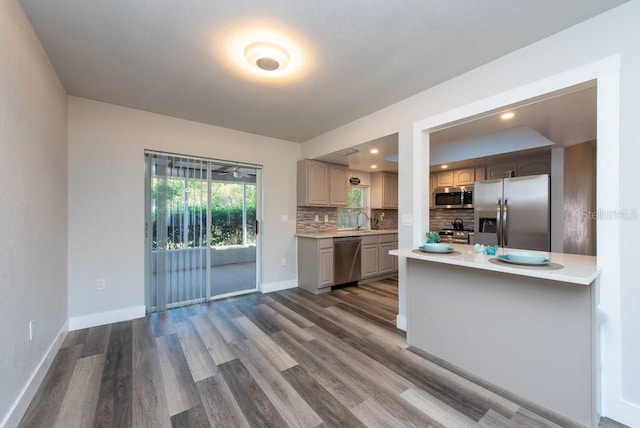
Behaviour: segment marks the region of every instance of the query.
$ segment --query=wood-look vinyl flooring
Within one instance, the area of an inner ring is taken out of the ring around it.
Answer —
[[[392,279],[337,290],[318,296],[296,289],[262,295],[258,293],[175,309],[130,321],[70,332],[67,336],[42,384],[20,423],[24,427],[364,427],[571,427],[571,423],[462,373],[436,358],[407,345],[403,333],[395,328],[397,309],[397,281]]]

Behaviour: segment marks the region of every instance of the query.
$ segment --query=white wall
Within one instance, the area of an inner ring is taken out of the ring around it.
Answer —
[[[640,109],[640,50],[637,43],[640,38],[640,0],[634,0],[615,9],[485,65],[403,101],[309,141],[303,144],[303,157],[314,157],[343,149],[349,146],[400,131],[399,217],[411,214],[420,198],[414,198],[412,152],[406,145],[413,145],[414,137],[408,130],[415,121],[458,109],[464,106],[554,75],[619,54],[621,59],[620,94],[619,165],[609,164],[610,170],[598,173],[620,175],[620,189],[610,189],[623,195],[625,206],[619,208],[640,209],[640,197],[634,189],[640,180],[640,171],[637,167],[640,157],[640,129],[637,125],[637,113]],[[616,358],[616,350],[607,349],[606,353],[614,357],[605,362],[605,414],[631,425],[640,425],[640,341],[636,339],[640,327],[640,285],[638,281],[636,264],[637,244],[640,240],[640,221],[631,219],[621,221],[620,260],[621,267],[619,315],[622,327],[610,324],[604,327],[610,337],[619,335],[621,341],[620,358]],[[413,243],[411,228],[401,226],[399,232],[400,246],[410,247]],[[400,269],[400,319],[404,314],[404,275]],[[413,219],[414,226],[421,224],[422,219]],[[600,111],[598,115],[607,115],[606,111]]]
[[[69,97],[69,299],[69,314],[72,326],[91,324],[91,320],[122,318],[140,313],[144,304],[144,150],[148,149],[263,165],[263,273],[262,282],[274,288],[281,284],[295,284],[296,277],[295,232],[296,200],[296,161],[301,157],[299,144],[93,101],[75,97]],[[96,292],[97,278],[106,279],[106,291]],[[281,214],[288,214],[289,222],[281,222]],[[287,257],[288,266],[281,266],[282,257]]]
[[[0,344],[0,426],[16,424],[24,411],[51,361],[48,357],[55,355],[67,317],[67,228],[66,93],[17,1],[0,1],[0,297]],[[34,337],[31,343],[28,338],[28,320],[34,320]]]

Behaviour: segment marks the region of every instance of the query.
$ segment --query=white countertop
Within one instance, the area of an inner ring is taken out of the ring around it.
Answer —
[[[600,274],[602,269],[597,265],[596,257],[549,252],[545,253],[551,262],[552,267],[536,266],[525,266],[509,264],[499,261],[489,261],[495,257],[482,254],[476,254],[472,245],[454,244],[448,244],[456,250],[452,253],[426,253],[412,248],[392,250],[389,254],[401,257],[479,269],[516,275],[532,277],[589,286]],[[499,249],[498,256],[517,249]],[[560,264],[562,268],[553,268]]]
[[[307,233],[297,233],[296,235],[297,237],[317,239],[332,238],[336,237],[359,236],[377,235],[394,234],[398,233],[396,229],[380,229],[376,230],[354,230],[332,231],[321,232]]]

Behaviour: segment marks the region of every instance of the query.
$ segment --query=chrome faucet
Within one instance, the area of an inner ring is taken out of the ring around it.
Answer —
[[[370,219],[370,217],[363,211],[359,211],[361,212],[358,212],[356,220],[357,226],[357,230],[360,230],[361,228],[364,224],[361,224],[359,220],[360,218],[360,214],[362,214],[364,218],[364,221],[369,221]]]

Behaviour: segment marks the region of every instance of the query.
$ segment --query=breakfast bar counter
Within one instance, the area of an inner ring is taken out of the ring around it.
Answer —
[[[475,253],[473,245],[447,244],[455,250],[450,253],[431,253],[415,249],[399,249],[389,253],[397,256],[446,264],[505,273],[521,276],[526,276],[582,285],[589,285],[600,275],[600,267],[596,264],[596,257],[558,253],[546,253],[551,263],[546,266],[527,266],[505,263],[496,259],[496,257]],[[510,249],[499,249],[496,255],[499,256],[511,251],[519,251]]]
[[[475,253],[473,246],[451,244],[452,253],[428,253],[415,249],[394,250],[389,253],[407,260],[407,342],[495,385],[584,426],[596,426],[596,401],[597,331],[595,323],[596,291],[600,270],[594,257],[548,253],[549,262],[542,265],[520,265],[504,262],[495,257]],[[498,256],[508,252],[501,249]]]

